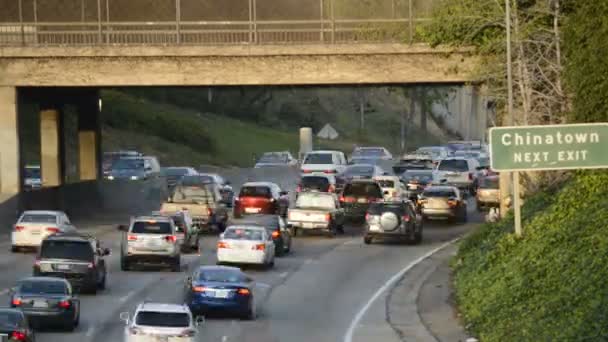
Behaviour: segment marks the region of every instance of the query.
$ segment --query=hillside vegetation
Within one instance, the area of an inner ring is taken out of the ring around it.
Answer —
[[[513,218],[509,217],[498,224],[486,224],[463,242],[454,264],[456,292],[461,311],[474,334],[483,341],[595,341],[608,339],[608,236],[605,231],[608,225],[608,172],[580,172],[559,190],[542,192],[528,199],[523,209],[525,237],[518,239],[512,234]]]

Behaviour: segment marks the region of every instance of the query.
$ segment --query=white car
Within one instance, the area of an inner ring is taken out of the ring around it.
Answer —
[[[222,235],[221,233],[217,246],[217,260],[218,264],[252,264],[270,267],[274,267],[275,251],[275,247],[272,237],[264,227],[244,225],[229,226]]]
[[[443,146],[425,146],[417,149],[414,153],[419,154],[425,154],[430,155],[434,162],[438,162],[439,160],[447,158],[450,154],[450,150],[447,147]]]
[[[374,177],[374,181],[376,181],[380,186],[383,192],[385,202],[386,201],[399,201],[403,200],[407,198],[407,190],[401,180],[398,176],[380,176]]]
[[[13,228],[11,236],[11,251],[15,252],[20,248],[35,248],[39,247],[44,239],[51,234],[71,232],[76,230],[65,213],[60,211],[25,211],[19,218]]]
[[[203,322],[203,318],[199,317],[195,320],[188,306],[183,304],[143,303],[138,306],[132,318],[128,312],[121,312],[120,318],[126,325],[124,336],[124,342],[130,342],[158,341],[193,342],[198,341],[198,326]]]
[[[477,168],[479,167],[479,163],[476,159],[470,158],[448,158],[440,161],[434,172],[434,183],[439,184],[447,184],[455,186],[461,189],[468,190],[470,194],[474,194],[477,187],[479,171]]]
[[[335,151],[313,151],[306,154],[303,160],[301,171],[302,174],[328,174],[339,175],[343,173],[347,166],[347,161],[343,152]]]

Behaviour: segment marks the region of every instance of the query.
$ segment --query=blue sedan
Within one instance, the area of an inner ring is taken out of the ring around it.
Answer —
[[[185,297],[185,301],[194,315],[233,314],[246,319],[251,320],[255,319],[256,311],[253,293],[253,280],[245,274],[238,268],[221,266],[201,266],[196,270],[186,279]]]

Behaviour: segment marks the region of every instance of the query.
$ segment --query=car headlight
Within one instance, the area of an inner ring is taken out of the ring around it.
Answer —
[[[130,179],[133,180],[138,180],[139,179],[138,176],[131,176]]]
[[[106,179],[110,180],[114,180],[114,176],[110,175],[106,177],[108,178]]]

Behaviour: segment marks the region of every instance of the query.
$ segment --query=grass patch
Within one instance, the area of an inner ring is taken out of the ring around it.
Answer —
[[[455,272],[454,283],[459,306],[472,333],[483,341],[588,341],[606,340],[608,336],[608,270],[605,266],[608,262],[608,236],[605,231],[608,226],[608,173],[595,171],[579,173],[560,190],[555,193],[540,193],[527,200],[523,209],[524,227],[524,238],[516,239],[512,234],[513,217],[509,216],[499,223],[483,225],[479,230],[463,241],[453,265]]]

